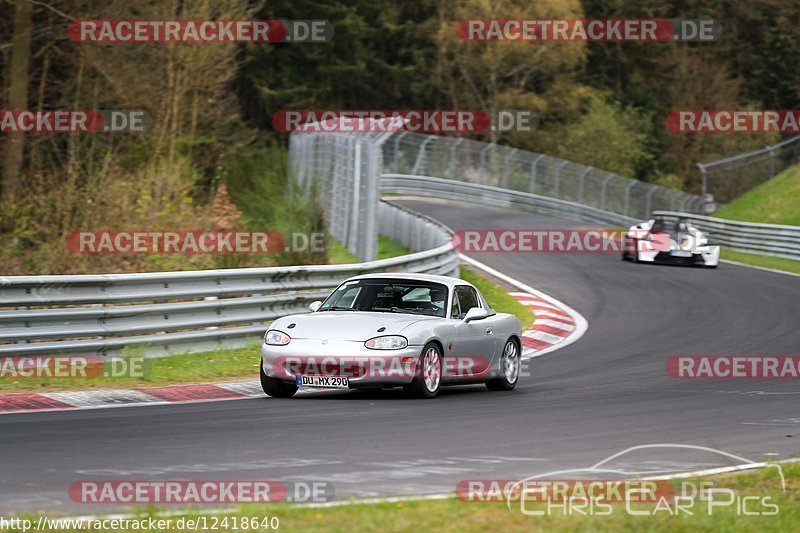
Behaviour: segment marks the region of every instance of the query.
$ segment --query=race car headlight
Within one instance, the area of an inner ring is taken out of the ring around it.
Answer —
[[[384,336],[372,338],[365,342],[365,347],[369,349],[382,350],[394,350],[406,348],[408,346],[408,342],[405,337],[396,335],[391,335],[389,336]]]
[[[268,330],[265,335],[264,342],[268,345],[287,345],[292,339],[286,334],[278,330]]]

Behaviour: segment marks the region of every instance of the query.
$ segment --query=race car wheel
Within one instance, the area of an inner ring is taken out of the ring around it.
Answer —
[[[494,391],[506,391],[513,390],[517,383],[519,376],[521,363],[520,352],[517,342],[513,339],[508,339],[501,355],[500,367],[501,373],[499,377],[486,382],[487,389]]]
[[[297,386],[293,384],[287,383],[279,379],[267,376],[264,371],[262,361],[260,369],[260,380],[263,391],[269,396],[279,398],[291,398],[297,391]]]
[[[633,242],[633,249],[631,253],[632,262],[635,263],[639,263],[639,256],[638,247],[639,247],[638,243],[638,239],[634,239]]]
[[[404,386],[404,390],[410,397],[427,399],[433,398],[437,395],[441,385],[442,373],[442,356],[441,351],[436,343],[431,342],[425,345],[422,351],[416,373],[417,374],[409,385]]]

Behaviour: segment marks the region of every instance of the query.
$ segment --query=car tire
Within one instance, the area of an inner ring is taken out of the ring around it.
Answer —
[[[296,393],[298,389],[296,385],[284,382],[283,380],[267,376],[263,368],[263,360],[260,369],[260,379],[262,388],[266,395],[277,398],[290,398]]]
[[[501,369],[501,376],[486,382],[487,388],[492,391],[509,391],[514,389],[518,381],[519,377],[521,362],[521,351],[519,345],[515,339],[509,338],[504,346],[500,361]]]
[[[419,377],[415,376],[411,383],[403,387],[404,390],[407,395],[414,398],[429,399],[436,397],[441,387],[442,373],[442,351],[436,343],[430,342],[424,346],[419,359],[419,365],[417,371]]]

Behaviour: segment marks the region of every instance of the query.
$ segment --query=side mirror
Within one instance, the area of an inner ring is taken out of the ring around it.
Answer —
[[[312,312],[316,312],[321,306],[322,305],[322,301],[314,301],[309,305],[308,309]]]
[[[464,318],[464,322],[468,323],[475,320],[479,320],[487,318],[489,316],[487,310],[477,307],[472,307],[467,313]]]

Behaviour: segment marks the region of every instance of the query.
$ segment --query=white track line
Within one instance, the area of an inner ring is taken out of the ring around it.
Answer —
[[[795,273],[786,271],[763,267],[753,265],[731,260],[727,259],[720,259],[720,262],[754,269],[759,270],[775,273],[798,277],[800,277],[800,274]]]

